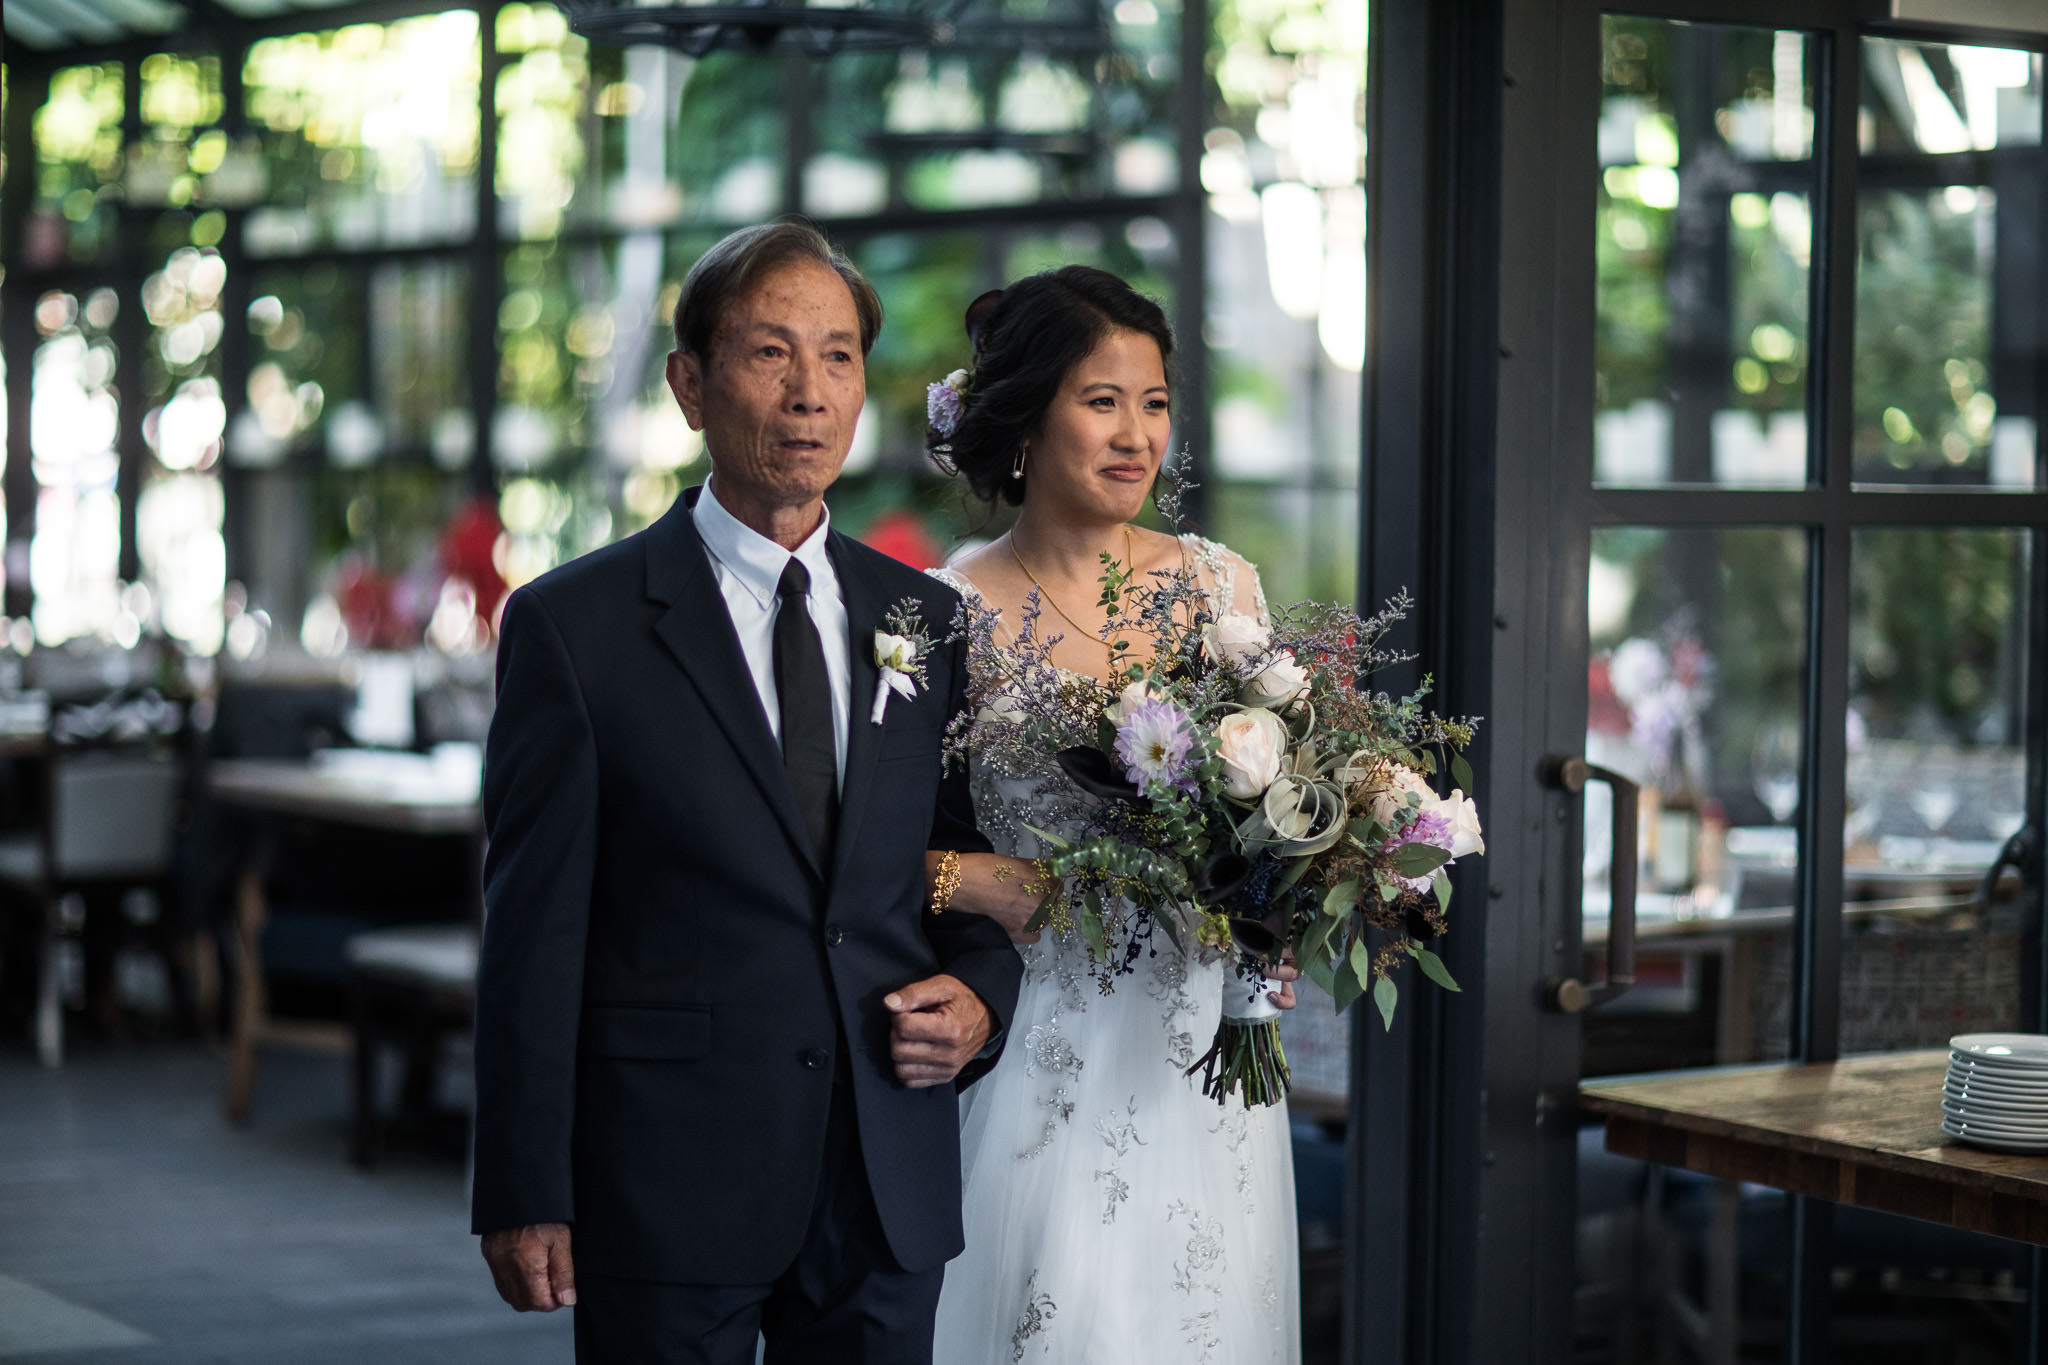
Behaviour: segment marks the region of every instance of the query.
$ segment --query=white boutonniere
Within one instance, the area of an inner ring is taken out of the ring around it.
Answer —
[[[919,604],[916,598],[903,598],[885,617],[885,629],[875,631],[875,662],[880,673],[871,712],[871,722],[878,726],[883,723],[887,702],[892,692],[908,699],[914,697],[918,688],[926,684],[926,660],[932,644],[919,616]]]

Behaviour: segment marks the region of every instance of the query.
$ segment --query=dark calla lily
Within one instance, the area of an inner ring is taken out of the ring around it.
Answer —
[[[1249,879],[1252,869],[1251,861],[1238,853],[1222,852],[1209,856],[1196,872],[1192,880],[1192,889],[1196,900],[1206,905],[1220,905],[1236,893]]]
[[[1126,777],[1124,771],[1102,750],[1089,746],[1076,746],[1061,750],[1055,756],[1056,761],[1066,775],[1083,790],[1100,798],[1136,803],[1142,800],[1142,793]]]
[[[1285,946],[1284,941],[1259,921],[1241,917],[1233,917],[1229,921],[1234,941],[1241,950],[1268,963],[1278,960]]]

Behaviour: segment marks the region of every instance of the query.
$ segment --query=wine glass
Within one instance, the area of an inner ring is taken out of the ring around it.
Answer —
[[[1775,823],[1783,824],[1797,811],[1800,794],[1800,734],[1797,724],[1781,721],[1764,726],[1759,732],[1752,755],[1752,772],[1754,791],[1771,813]]]
[[[1943,776],[1930,775],[1918,781],[1909,794],[1908,804],[1933,836],[1939,835],[1960,808],[1960,797],[1951,780]]]

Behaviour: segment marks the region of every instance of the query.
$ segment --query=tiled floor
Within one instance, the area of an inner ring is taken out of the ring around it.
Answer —
[[[467,1228],[462,1167],[453,1155],[398,1149],[367,1176],[346,1161],[343,1065],[340,1059],[271,1052],[263,1060],[254,1118],[246,1129],[229,1128],[220,1114],[222,1062],[204,1048],[159,1046],[75,1051],[62,1071],[43,1071],[16,1045],[0,1051],[0,1359],[78,1365],[533,1365],[571,1360],[569,1316],[516,1316],[498,1300]]]

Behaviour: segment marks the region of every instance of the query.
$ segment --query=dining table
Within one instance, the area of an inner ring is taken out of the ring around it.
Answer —
[[[1979,1149],[1943,1132],[1941,1098],[1950,1052],[1935,1048],[1851,1057],[1829,1063],[1732,1066],[1583,1081],[1578,1096],[1581,1110],[1605,1120],[1605,1148],[1614,1154],[2039,1246],[2048,1246],[2048,1157]]]
[[[483,826],[480,795],[482,761],[475,745],[451,745],[430,754],[368,749],[323,750],[305,759],[256,758],[215,761],[206,779],[215,800],[252,812],[353,825],[413,835],[462,837],[472,841],[472,917],[480,923]],[[259,1046],[273,1040],[339,1052],[350,1044],[345,1026],[287,1022],[270,1017],[259,948],[269,911],[265,887],[265,853],[260,841],[249,849],[236,879],[234,943],[236,990],[225,1106],[229,1119],[240,1122],[249,1115]]]

